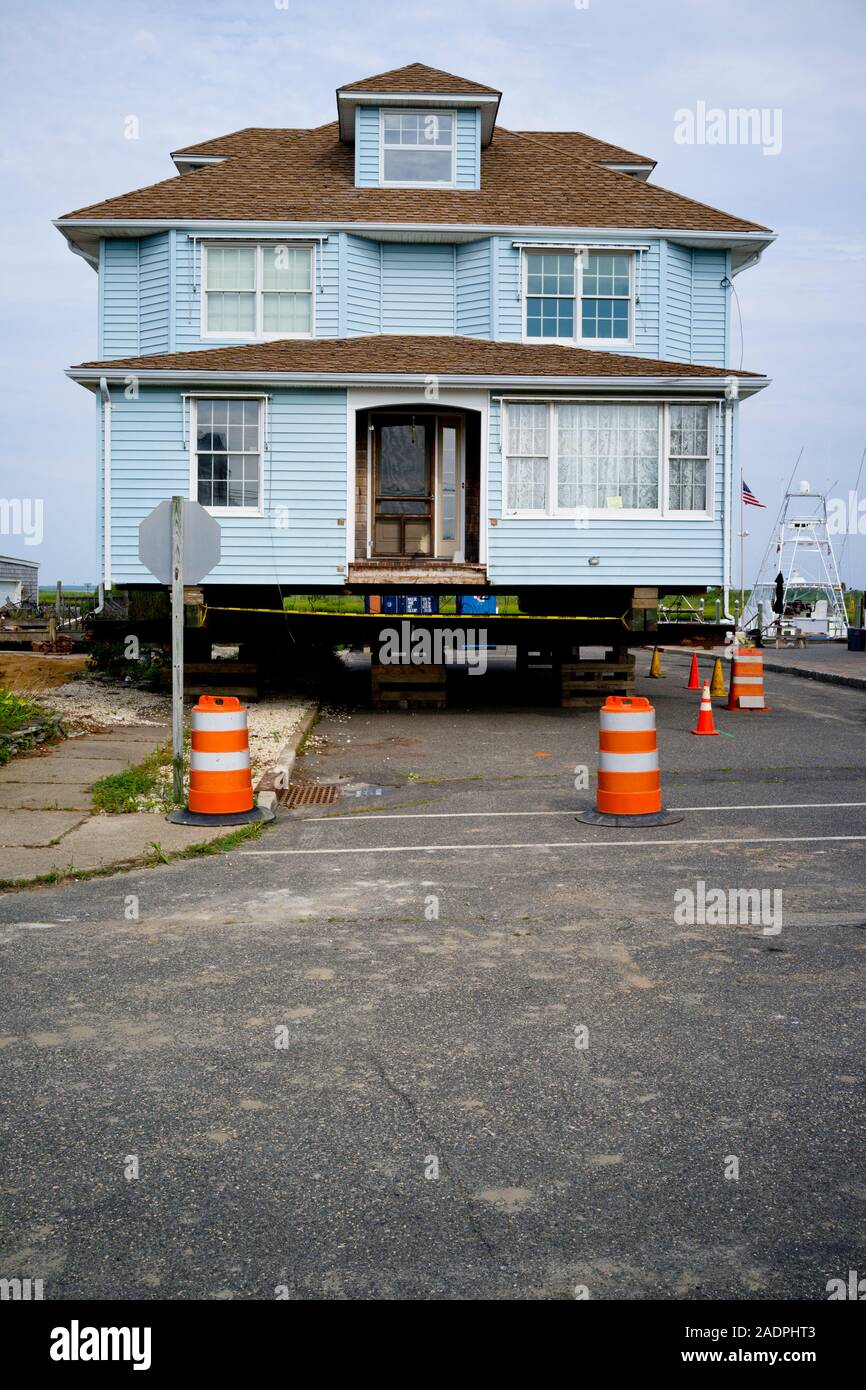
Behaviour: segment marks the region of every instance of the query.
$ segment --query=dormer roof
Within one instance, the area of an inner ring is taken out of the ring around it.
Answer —
[[[492,138],[502,93],[496,89],[420,63],[412,63],[400,68],[342,85],[336,92],[340,139],[348,143],[354,142],[356,108],[359,104],[433,107],[456,106],[478,107],[481,115],[481,145],[488,145]]]

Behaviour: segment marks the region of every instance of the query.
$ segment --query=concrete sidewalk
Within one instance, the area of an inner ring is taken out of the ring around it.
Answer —
[[[822,643],[808,646],[804,649],[788,648],[775,649],[772,645],[762,648],[764,670],[790,674],[818,681],[866,690],[866,653],[849,651],[844,643]],[[691,655],[692,648],[658,644],[664,653]],[[726,648],[720,646],[708,650],[706,655],[722,655]],[[651,651],[652,647],[649,643],[646,649]]]
[[[866,653],[849,651],[845,644],[827,643],[811,645],[804,649],[784,648],[777,650],[771,646],[766,646],[762,649],[765,669],[796,675],[815,680],[858,688],[866,688]]]
[[[98,779],[142,762],[171,737],[167,724],[121,726],[100,734],[76,737],[26,756],[15,758],[0,770],[0,882],[24,882],[58,871],[83,871],[134,863],[148,854],[156,842],[166,854],[225,835],[225,827],[204,828],[172,825],[160,813],[148,812],[115,816],[93,815],[90,788]]]

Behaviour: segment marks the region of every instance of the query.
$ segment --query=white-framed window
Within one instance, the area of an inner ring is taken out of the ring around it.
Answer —
[[[557,405],[558,435],[557,472],[559,509],[654,511],[659,507],[660,409],[655,405],[599,403],[575,404]]]
[[[584,346],[630,346],[634,338],[634,256],[633,252],[558,250],[525,250],[523,261],[524,338],[528,341],[545,340]]]
[[[593,518],[620,516],[710,520],[713,513],[713,435],[714,407],[707,403],[661,403],[645,401],[561,401],[505,403],[503,431],[503,515],[519,517],[551,516]]]
[[[705,514],[708,508],[708,490],[711,471],[711,423],[707,407],[687,404],[669,406],[668,479],[667,487],[668,509],[680,513]]]
[[[550,449],[549,444],[550,410],[548,405],[543,403],[508,404],[508,464],[506,476],[506,511],[529,515],[546,515],[549,504],[549,470]]]
[[[211,243],[203,245],[202,338],[223,338],[265,339],[312,336],[315,328],[314,247],[309,244],[269,242],[265,243]]]
[[[263,399],[259,398],[214,397],[191,399],[191,497],[218,515],[258,515],[262,513],[264,421]]]
[[[397,111],[382,109],[380,117],[380,184],[387,186],[454,186],[456,178],[455,112],[435,109],[420,109]]]

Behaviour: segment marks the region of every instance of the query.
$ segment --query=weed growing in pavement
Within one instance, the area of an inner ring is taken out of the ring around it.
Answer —
[[[121,814],[142,811],[170,811],[173,805],[171,781],[168,774],[171,768],[171,750],[167,746],[157,750],[140,764],[100,778],[90,790],[95,810],[108,814]]]

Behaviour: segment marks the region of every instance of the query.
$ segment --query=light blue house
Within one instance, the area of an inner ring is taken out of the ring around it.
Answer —
[[[173,153],[177,174],[163,182],[68,214],[55,225],[99,274],[99,340],[96,357],[68,373],[97,396],[101,574],[106,586],[152,583],[137,557],[137,524],[158,502],[178,492],[199,499],[222,522],[222,561],[209,582],[234,588],[241,604],[263,588],[372,591],[387,585],[516,592],[533,611],[582,612],[593,591],[676,590],[730,584],[739,403],[768,384],[764,376],[731,369],[730,304],[733,277],[756,262],[774,237],[764,228],[653,185],[653,161],[576,132],[513,132],[498,125],[499,91],[415,63],[338,89],[336,122],[312,130],[248,129]]]

